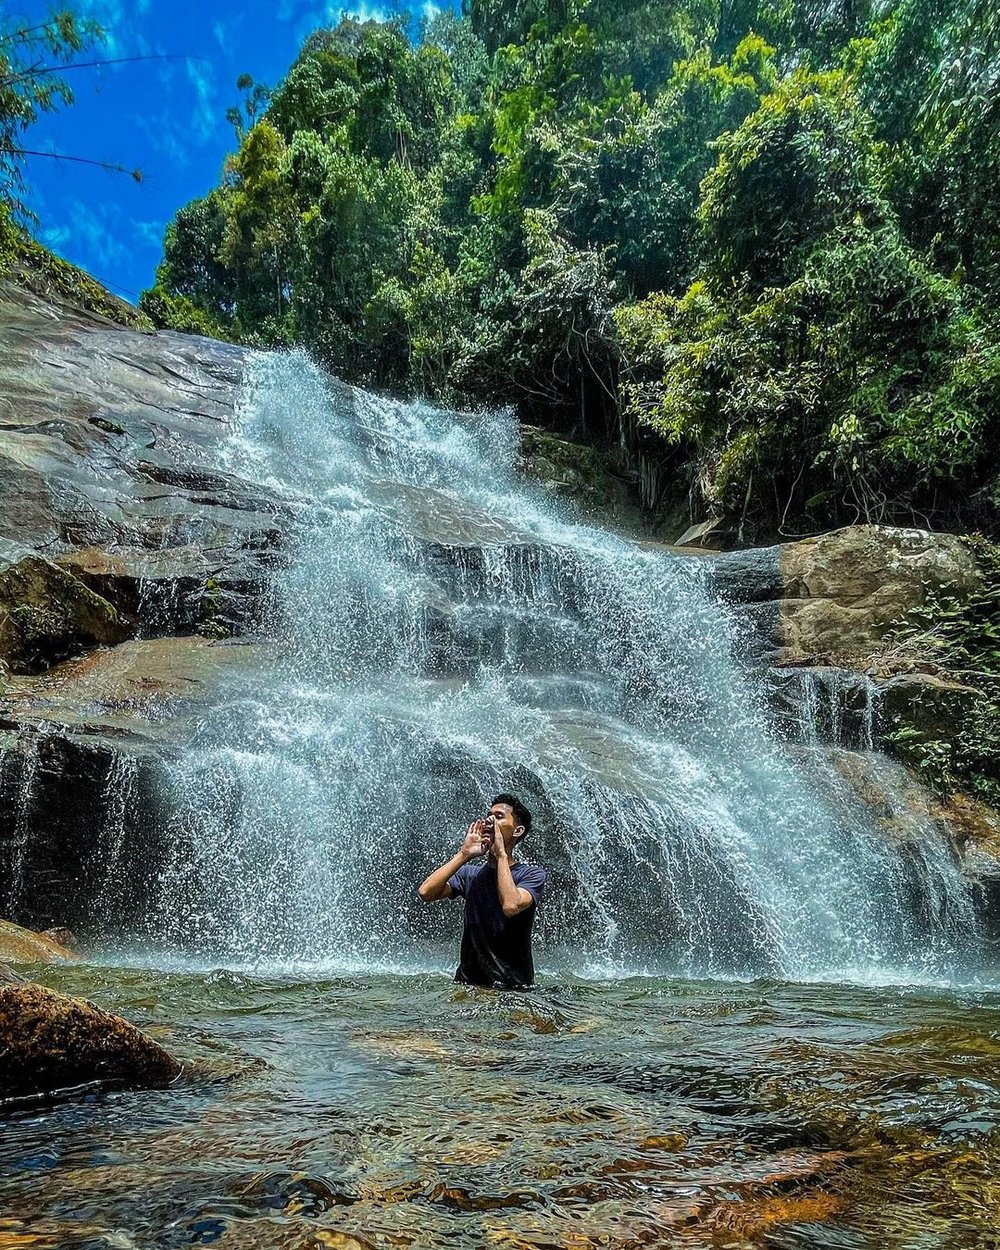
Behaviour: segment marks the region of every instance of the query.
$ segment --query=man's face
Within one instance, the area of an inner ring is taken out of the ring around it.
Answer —
[[[508,851],[515,842],[515,830],[519,828],[515,819],[512,808],[508,804],[500,803],[491,805],[490,812],[496,831],[503,839]]]

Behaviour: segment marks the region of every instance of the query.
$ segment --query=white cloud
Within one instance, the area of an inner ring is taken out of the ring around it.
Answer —
[[[238,43],[239,35],[244,23],[245,13],[241,12],[231,15],[224,19],[216,20],[212,26],[213,37],[221,50],[228,55]]]
[[[389,12],[381,6],[368,4],[365,0],[359,6],[347,5],[329,5],[327,13],[328,21],[335,24],[342,15],[351,16],[362,22],[372,21],[381,22],[387,21],[390,16]]]
[[[131,223],[134,236],[141,244],[158,248],[162,247],[165,230],[165,222],[158,220],[150,221],[135,221]]]
[[[120,0],[77,0],[74,8],[77,18],[96,22],[104,32],[103,52],[110,58],[120,57],[129,54],[132,42],[132,24],[128,19],[128,11]]]
[[[121,208],[109,202],[92,205],[75,198],[70,205],[64,225],[43,232],[43,239],[48,245],[63,251],[70,250],[79,263],[105,281],[113,280],[119,268],[125,266],[130,258],[130,251],[122,241],[123,224]]]
[[[40,231],[41,241],[48,247],[58,252],[64,248],[71,238],[71,231],[66,226],[49,226]]]
[[[195,129],[201,141],[206,141],[214,132],[219,116],[219,111],[216,101],[216,89],[211,67],[207,62],[188,57],[185,62],[187,76],[195,91],[195,103],[192,120]]]
[[[176,169],[183,169],[190,165],[189,145],[185,141],[185,135],[170,114],[151,115],[147,114],[135,117],[135,123],[146,136],[155,152],[166,159],[168,163]],[[154,165],[147,173],[153,174],[157,172]]]

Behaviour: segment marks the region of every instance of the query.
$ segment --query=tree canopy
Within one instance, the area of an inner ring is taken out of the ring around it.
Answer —
[[[469,0],[462,16],[439,14],[413,35],[402,22],[345,21],[313,34],[273,91],[241,78],[242,105],[231,110],[238,146],[214,191],[180,210],[167,232],[164,259],[142,306],[161,323],[267,345],[303,344],[347,379],[458,404],[513,403],[525,417],[593,440],[623,441],[657,467],[650,495],[693,499],[695,512],[735,516],[753,534],[791,533],[852,519],[913,520],[996,527],[1000,496],[993,442],[1000,433],[1000,18],[980,0],[521,0]]]

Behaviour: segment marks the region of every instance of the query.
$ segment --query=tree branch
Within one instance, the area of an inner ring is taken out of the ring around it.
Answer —
[[[24,157],[42,157],[62,161],[84,164],[100,168],[108,172],[126,174],[138,183],[143,181],[142,171],[138,169],[130,170],[123,166],[92,159],[57,153],[15,148],[9,148],[7,154]]]
[[[192,58],[182,54],[156,54],[115,58],[98,59],[90,62],[80,62],[63,65],[51,65],[34,68],[0,81],[0,89],[7,88],[20,81],[52,74],[60,74],[69,70],[148,61],[180,59],[204,60],[207,58]]]

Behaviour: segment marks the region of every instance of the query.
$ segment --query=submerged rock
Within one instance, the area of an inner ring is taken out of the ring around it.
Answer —
[[[180,1073],[181,1065],[135,1026],[83,1000],[77,1000],[32,983],[0,985],[0,1037],[4,1038],[0,1058],[0,1100],[56,1093],[84,1085],[120,1084],[130,1088],[161,1088],[171,1083]]]

